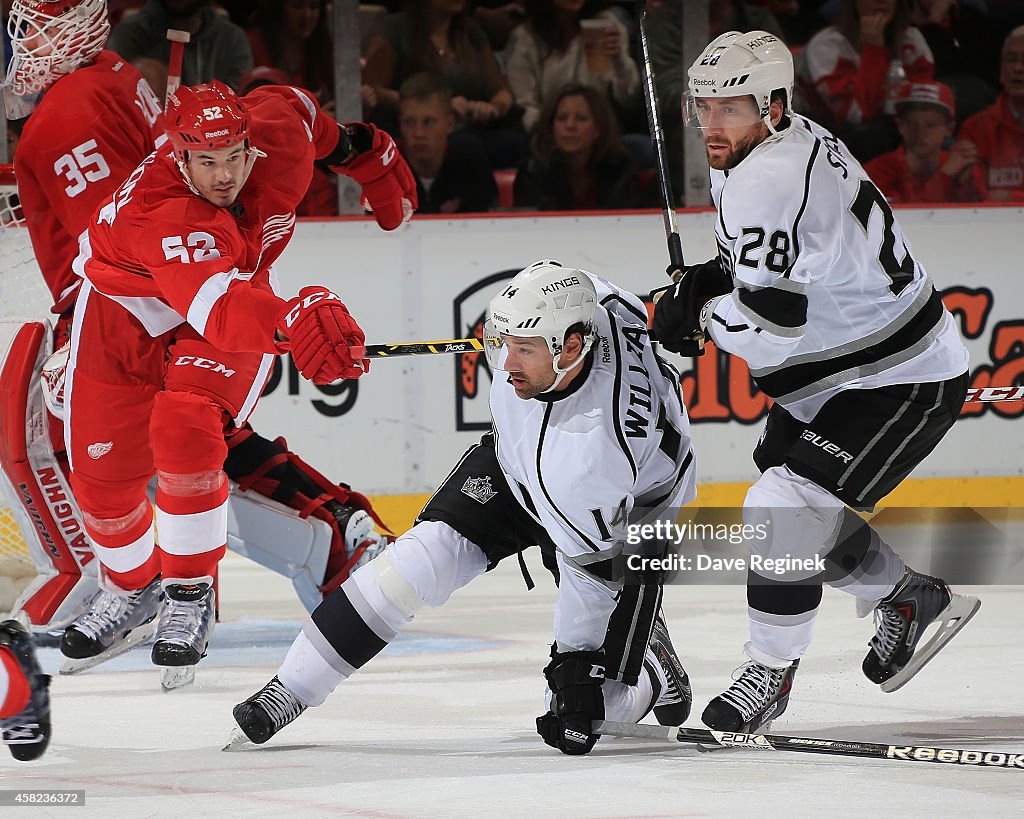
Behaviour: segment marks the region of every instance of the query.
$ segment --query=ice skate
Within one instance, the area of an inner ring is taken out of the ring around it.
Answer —
[[[789,662],[780,660],[777,665],[766,665],[753,658],[739,668],[731,686],[724,692],[710,701],[701,716],[703,723],[713,730],[746,733],[756,733],[762,729],[769,730],[772,721],[783,714],[787,707],[794,677],[800,660]],[[748,642],[746,650],[750,657],[752,649]],[[761,659],[767,659],[766,655],[761,655]]]
[[[103,581],[86,612],[64,631],[60,646],[61,652],[69,660],[61,666],[60,673],[65,675],[79,673],[126,652],[149,639],[156,627],[156,620],[163,594],[158,576],[147,586],[134,592],[117,589]]]
[[[28,631],[14,619],[0,623],[0,646],[10,650],[29,682],[31,690],[29,702],[21,712],[11,717],[0,719],[0,734],[15,760],[30,761],[41,757],[46,749],[51,735],[49,688],[51,677],[41,672]]]
[[[668,683],[653,708],[653,713],[659,724],[667,726],[675,726],[682,725],[688,717],[692,706],[692,694],[688,677],[674,649],[663,615],[659,612],[655,620],[649,645],[652,651],[664,670]]]
[[[868,679],[877,684],[887,693],[897,690],[908,682],[963,628],[980,608],[981,602],[975,597],[953,594],[941,579],[909,570],[891,594],[882,600],[873,611],[876,633],[869,644],[870,650],[863,662],[862,668]],[[928,626],[938,620],[940,628],[929,641],[918,646]]]
[[[307,706],[300,702],[275,676],[261,690],[233,708],[233,716],[238,726],[224,750],[230,750],[247,741],[257,744],[264,744],[279,731],[305,711]]]
[[[336,508],[330,504],[325,505],[336,517],[344,532],[344,554],[338,547],[332,547],[332,552],[328,559],[324,580],[319,589],[325,596],[342,584],[355,569],[371,560],[387,547],[392,539],[376,531],[373,519],[366,511],[345,506],[333,502]]]
[[[166,594],[152,651],[152,661],[155,665],[164,667],[161,684],[165,692],[190,684],[194,678],[194,667],[205,654],[215,626],[215,593],[210,582],[166,581]]]

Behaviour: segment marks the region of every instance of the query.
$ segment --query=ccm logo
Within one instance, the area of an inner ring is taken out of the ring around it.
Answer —
[[[285,318],[285,326],[291,328],[301,312],[322,301],[329,300],[334,300],[340,302],[340,297],[328,290],[321,290],[304,297],[289,311]]]
[[[175,366],[193,366],[219,373],[230,379],[235,373],[235,370],[226,368],[223,364],[206,358],[188,355],[181,356],[174,362]]]

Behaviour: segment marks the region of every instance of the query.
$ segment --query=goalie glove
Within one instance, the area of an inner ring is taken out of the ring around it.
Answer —
[[[389,134],[373,125],[352,121],[342,127],[357,155],[344,165],[331,167],[335,172],[349,176],[362,187],[364,207],[372,212],[380,227],[386,230],[393,230],[409,219],[418,205],[416,181],[414,175]]]
[[[570,755],[586,754],[593,748],[600,735],[592,734],[592,721],[605,719],[605,712],[602,686],[605,679],[605,662],[603,650],[559,653],[553,645],[551,653],[551,661],[543,671],[552,694],[551,711],[536,719],[537,730],[546,744]]]
[[[711,312],[708,305],[713,299],[731,292],[733,288],[732,276],[723,270],[717,257],[707,262],[688,267],[676,284],[650,292],[655,305],[651,328],[653,336],[667,349],[678,354],[690,356],[703,354],[703,340]]]
[[[298,296],[287,303],[285,310],[276,322],[276,345],[279,353],[290,352],[297,367],[303,376],[316,384],[329,384],[342,379],[358,378],[369,370],[369,359],[353,359],[350,347],[365,347],[364,333],[335,293],[321,286],[310,286],[301,289]]]

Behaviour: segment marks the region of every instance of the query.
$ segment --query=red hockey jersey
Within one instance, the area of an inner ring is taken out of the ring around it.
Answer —
[[[146,159],[96,214],[75,270],[90,280],[96,289],[127,308],[155,337],[186,321],[215,346],[231,351],[274,352],[275,321],[285,305],[274,293],[269,268],[285,248],[295,228],[295,208],[309,187],[314,159],[328,156],[336,147],[340,132],[335,120],[323,114],[313,96],[291,86],[267,86],[254,91],[242,99],[250,116],[250,142],[267,156],[258,158],[234,205],[221,209],[192,191],[180,173],[168,144]]]
[[[14,161],[20,197],[40,269],[53,298],[53,312],[59,314],[72,305],[79,282],[71,268],[78,251],[79,237],[87,228],[94,211],[150,152],[164,140],[161,105],[139,71],[111,51],[102,51],[95,62],[59,79],[44,95],[24,127]]]

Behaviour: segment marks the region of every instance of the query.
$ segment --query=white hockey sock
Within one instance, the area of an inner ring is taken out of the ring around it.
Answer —
[[[303,704],[312,707],[321,705],[335,688],[348,677],[330,665],[315,648],[304,633],[300,633],[294,641],[277,673],[279,679]]]

